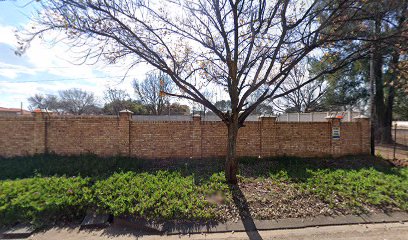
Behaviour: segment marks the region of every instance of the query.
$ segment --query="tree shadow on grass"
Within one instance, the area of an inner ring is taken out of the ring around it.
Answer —
[[[332,158],[334,157],[316,158],[282,157],[258,159],[253,157],[240,158],[240,175],[245,178],[255,178],[262,177],[267,178],[273,175],[278,175],[283,173],[289,177],[292,181],[303,181],[313,176],[312,175],[309,170],[321,170],[326,169],[330,171],[343,170],[358,170],[372,168],[376,170],[387,174],[400,175],[400,172],[396,169],[392,163],[381,158],[369,156],[344,156],[346,157]]]
[[[70,177],[75,176],[90,177],[96,180],[105,179],[118,172],[126,172],[131,171],[137,173],[153,173],[162,170],[178,171],[185,175],[193,175],[197,180],[210,177],[214,173],[219,172],[223,170],[223,160],[214,158],[214,159],[146,159],[123,157],[113,157],[105,158],[90,154],[74,156],[63,156],[48,154],[50,155],[41,155],[7,158],[0,158],[0,180],[10,180],[34,177],[39,175],[44,177],[53,176],[65,176]]]
[[[85,155],[71,156],[61,156],[49,154],[51,155],[39,155],[27,157],[0,158],[0,180],[11,179],[17,179],[33,177],[37,175],[44,176],[75,176],[90,177],[94,179],[105,179],[117,172],[125,172],[130,171],[138,173],[146,172],[151,173],[161,170],[179,171],[184,175],[194,175],[195,180],[199,181],[207,179],[213,174],[223,171],[224,162],[223,158],[193,159],[152,159],[154,160],[123,157],[114,157],[104,158],[89,154]],[[359,169],[372,167],[379,171],[392,174],[398,174],[392,168],[391,163],[378,157],[360,156],[349,156],[340,158],[308,158],[286,157],[266,158],[260,159],[253,157],[242,157],[240,160],[241,170],[240,175],[244,177],[268,177],[272,174],[276,174],[282,170],[287,172],[288,176],[294,179],[304,179],[310,177],[306,169],[327,169],[331,170],[342,169]]]
[[[250,240],[262,240],[262,238],[258,231],[251,214],[248,203],[244,195],[238,185],[229,185],[229,186],[235,206],[236,206],[239,212],[239,215],[244,226],[247,235]]]

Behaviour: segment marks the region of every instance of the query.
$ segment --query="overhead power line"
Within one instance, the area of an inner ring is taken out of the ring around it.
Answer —
[[[13,67],[0,67],[0,70],[18,70],[22,68],[26,68],[30,70],[34,70],[51,69],[67,69],[76,68],[80,66],[85,66],[94,67],[91,65],[80,65],[76,66],[54,66],[36,67],[29,67],[25,66]],[[95,68],[97,69],[100,68],[124,68],[124,66],[99,66]]]
[[[107,76],[95,77],[79,78],[75,78],[57,79],[47,79],[37,80],[19,81],[0,81],[0,83],[24,83],[41,82],[50,82],[67,81],[84,80],[88,79],[103,78],[122,78],[125,76],[121,75],[123,76]],[[137,75],[135,75],[128,75],[125,77],[133,77]]]

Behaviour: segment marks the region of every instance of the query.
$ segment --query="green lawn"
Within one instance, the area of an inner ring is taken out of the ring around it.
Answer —
[[[115,215],[130,215],[157,220],[233,220],[240,216],[243,209],[247,208],[253,218],[266,219],[304,216],[357,213],[376,211],[408,210],[408,168],[394,168],[379,158],[361,157],[353,157],[338,159],[302,159],[290,158],[268,159],[244,158],[240,161],[240,181],[239,188],[234,188],[225,183],[222,170],[223,160],[175,160],[159,161],[122,158],[100,158],[93,156],[64,157],[58,156],[36,156],[0,159],[0,225],[6,225],[18,222],[31,222],[35,224],[46,224],[58,221],[68,221],[81,219],[87,210],[106,212]]]

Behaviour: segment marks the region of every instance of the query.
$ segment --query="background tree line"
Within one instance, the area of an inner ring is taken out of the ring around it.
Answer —
[[[124,90],[111,88],[107,88],[104,92],[102,101],[97,99],[93,93],[77,88],[59,91],[57,95],[53,94],[36,94],[28,98],[29,106],[31,110],[38,108],[52,111],[63,114],[81,115],[86,114],[97,114],[118,115],[121,110],[127,109],[138,115],[185,115],[190,113],[189,106],[180,104],[176,102],[171,102],[168,95],[163,94],[164,90],[170,89],[173,85],[163,73],[152,72],[148,74],[144,80],[139,83],[137,80],[133,80],[133,85],[136,99],[132,99],[128,93]]]

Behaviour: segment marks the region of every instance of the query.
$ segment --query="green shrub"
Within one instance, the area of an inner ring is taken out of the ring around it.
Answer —
[[[394,169],[388,172],[382,172],[370,167],[369,169],[349,170],[340,169],[334,170],[325,169],[319,170],[307,170],[311,177],[306,180],[304,187],[309,191],[316,194],[323,199],[332,205],[339,204],[343,204],[343,207],[361,208],[363,204],[367,204],[382,207],[397,207],[408,211],[408,168]]]
[[[184,177],[177,171],[159,171],[155,174],[145,173],[138,174],[131,172],[114,174],[106,180],[98,181],[94,186],[94,191],[95,195],[94,202],[96,206],[116,215],[133,215],[153,219],[208,219],[214,217],[214,212],[210,210],[210,203],[205,200],[204,192],[211,186],[217,185],[214,183],[207,185],[197,185],[192,175]]]
[[[25,222],[30,221],[35,224],[42,224],[46,221],[50,221],[76,218],[83,215],[87,208],[90,195],[89,183],[89,179],[85,179],[80,177],[73,177],[69,178],[63,177],[47,177],[47,178],[36,176],[38,177],[20,180],[12,180],[0,181],[0,225],[12,224],[16,222]]]
[[[0,179],[16,179],[14,180],[0,180],[0,224],[11,224],[18,221],[38,224],[58,220],[81,218],[87,209],[102,211],[116,215],[132,215],[154,220],[169,219],[174,220],[223,219],[221,215],[225,215],[225,210],[218,208],[219,204],[234,204],[231,191],[225,180],[223,169],[223,161],[180,161],[169,162],[163,165],[158,161],[146,161],[128,158],[100,158],[91,155],[67,157],[46,155],[41,156],[0,159]],[[268,180],[280,184],[287,184],[310,193],[331,204],[331,208],[342,208],[360,211],[369,205],[385,209],[392,207],[408,210],[408,168],[392,168],[387,164],[376,159],[360,159],[346,158],[341,160],[335,159],[320,160],[292,158],[274,158],[268,159],[244,158],[240,163],[240,179],[241,183]],[[155,171],[158,169],[168,169],[165,171]],[[88,178],[66,176],[84,176]]]

